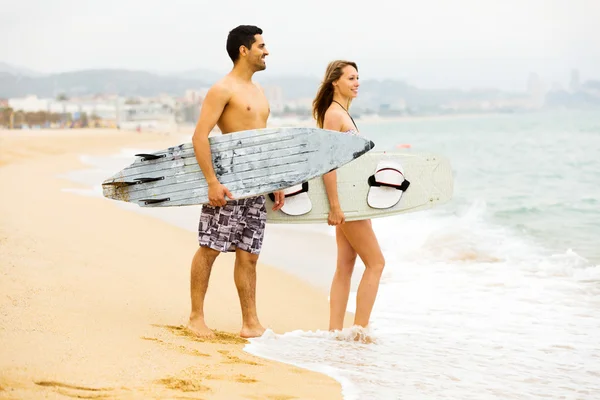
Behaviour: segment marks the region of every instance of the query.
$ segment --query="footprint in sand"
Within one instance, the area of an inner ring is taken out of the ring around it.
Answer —
[[[114,388],[93,388],[53,381],[36,381],[35,384],[39,386],[49,387],[55,389],[59,394],[70,397],[86,399],[97,399],[114,397]]]
[[[187,354],[195,356],[210,357],[210,355],[199,351],[198,350],[189,348],[185,346],[180,346],[170,343],[168,343],[160,339],[151,337],[146,337],[141,337],[142,340],[153,341],[171,349],[178,351],[183,354]]]
[[[208,381],[217,381],[222,380],[233,381],[238,383],[247,384],[257,383],[258,380],[246,375],[241,374],[233,375],[230,374],[216,375],[206,372],[204,368],[195,366],[182,370],[179,374],[155,381],[155,383],[159,384],[170,390],[185,392],[212,392],[212,389],[208,385]]]
[[[248,377],[242,374],[235,376],[233,378],[236,382],[245,383],[255,383],[259,381],[253,378],[249,377]]]
[[[208,392],[212,391],[210,387],[203,385],[197,380],[173,378],[169,378],[161,379],[156,382],[164,386],[169,389],[173,390],[177,390],[185,392]]]
[[[247,339],[242,338],[238,335],[220,331],[214,331],[215,337],[213,338],[200,338],[195,335],[184,326],[162,325],[154,324],[152,326],[160,328],[165,329],[178,336],[183,336],[195,341],[202,342],[212,343],[229,344],[245,344],[249,343]]]
[[[218,352],[226,357],[227,361],[222,362],[225,363],[231,363],[244,364],[258,366],[262,366],[263,364],[258,363],[254,361],[248,360],[244,360],[236,356],[230,355],[228,350],[218,350]]]

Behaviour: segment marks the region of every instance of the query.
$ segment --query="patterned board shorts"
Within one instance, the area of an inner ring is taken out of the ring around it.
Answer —
[[[264,234],[267,214],[264,195],[241,199],[228,201],[226,205],[221,207],[215,207],[208,205],[203,205],[200,217],[198,237],[200,247],[208,247],[221,252],[234,252],[236,248],[255,254],[259,254],[261,250]]]

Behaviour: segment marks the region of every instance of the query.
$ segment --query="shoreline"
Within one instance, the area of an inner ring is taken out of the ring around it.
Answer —
[[[0,339],[3,356],[0,362],[0,398],[34,398],[63,395],[75,397],[91,393],[116,398],[155,398],[188,395],[192,398],[216,399],[281,397],[324,399],[341,398],[341,383],[323,374],[254,356],[242,350],[248,342],[237,335],[241,324],[239,304],[232,277],[232,255],[223,253],[215,262],[206,301],[207,323],[219,332],[217,340],[203,341],[189,336],[183,328],[189,312],[189,265],[197,244],[195,236],[182,228],[121,208],[102,199],[65,192],[64,188],[83,187],[58,175],[85,167],[78,158],[79,154],[110,155],[125,147],[166,147],[179,141],[181,135],[96,130],[29,131],[24,136],[0,131],[0,182],[12,191],[2,202],[0,231],[2,284]],[[259,260],[257,290],[258,311],[263,325],[278,333],[299,330],[326,329],[328,314],[327,294],[284,271],[265,264]]]

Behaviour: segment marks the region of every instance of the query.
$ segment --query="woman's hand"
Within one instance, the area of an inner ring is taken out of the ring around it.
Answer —
[[[330,226],[334,226],[345,223],[345,216],[343,212],[340,207],[333,207],[332,209],[331,207],[328,217],[328,223]]]

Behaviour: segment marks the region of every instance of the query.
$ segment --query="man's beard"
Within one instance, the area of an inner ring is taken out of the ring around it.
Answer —
[[[255,64],[255,71],[261,71],[266,69],[266,64],[263,60],[263,62],[259,62]]]

